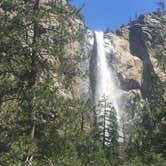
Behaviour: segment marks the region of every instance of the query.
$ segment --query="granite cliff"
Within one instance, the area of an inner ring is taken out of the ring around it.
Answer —
[[[115,75],[115,79],[118,79],[119,87],[122,91],[125,100],[136,97],[149,99],[154,98],[155,95],[159,95],[158,98],[165,100],[166,92],[165,93],[166,72],[165,68],[166,58],[166,12],[160,13],[155,12],[149,14],[141,15],[138,19],[131,22],[127,25],[122,27],[115,32],[105,32],[104,35],[105,50],[109,66],[113,70]],[[86,35],[86,50],[88,58],[82,62],[83,70],[87,72],[88,70],[88,74],[81,85],[81,89],[83,96],[87,96],[93,99],[93,94],[95,83],[93,70],[95,65],[94,46],[95,48],[94,36],[94,32],[88,29]],[[161,94],[155,94],[156,85],[160,83]]]

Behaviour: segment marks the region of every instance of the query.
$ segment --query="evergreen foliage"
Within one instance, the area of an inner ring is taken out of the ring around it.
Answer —
[[[96,118],[97,116],[96,125],[96,129],[97,127],[96,134],[97,138],[101,141],[105,154],[105,155],[107,159],[110,163],[113,166],[118,164],[118,147],[119,149],[118,140],[119,136],[118,135],[118,125],[117,120],[116,111],[111,103],[106,96],[103,96],[101,100],[100,100],[96,109]]]
[[[33,1],[17,0],[2,0],[0,4],[1,13],[0,18],[0,92],[0,127],[1,131],[0,138],[0,165],[6,166],[9,165],[52,165],[56,164],[61,165],[70,165],[73,161],[73,165],[79,165],[79,158],[78,160],[76,145],[79,138],[80,127],[79,122],[80,114],[79,109],[80,105],[79,101],[68,99],[61,95],[61,90],[65,88],[69,90],[73,78],[78,74],[76,70],[77,66],[74,61],[69,58],[69,55],[66,55],[66,47],[72,42],[79,39],[81,33],[79,29],[74,27],[73,19],[77,17],[77,11],[69,5],[63,1],[45,1],[37,0]],[[60,82],[63,82],[62,87]]]
[[[104,96],[92,112],[90,102],[72,98],[70,93],[72,90],[72,84],[75,78],[80,75],[79,66],[79,61],[81,53],[74,55],[70,51],[71,44],[75,42],[80,42],[83,38],[82,33],[83,29],[79,27],[79,21],[82,17],[78,10],[72,7],[68,1],[60,0],[1,0],[0,5],[0,166],[57,166],[116,166],[120,165],[129,166],[166,166],[166,122],[165,83],[154,75],[152,80],[152,89],[150,98],[142,100],[135,101],[131,104],[124,117],[123,130],[123,142],[119,142],[119,134],[120,126],[118,126],[116,111],[111,102]],[[162,57],[158,64],[163,71],[165,71],[165,56],[161,50],[156,50],[158,57]],[[94,125],[92,128],[91,122],[87,122],[87,116],[90,116],[93,111]],[[165,5],[161,1],[159,4],[162,10],[165,10]],[[162,42],[165,42],[165,36],[162,36]],[[121,152],[120,145],[124,148]],[[76,26],[74,19],[78,21]]]

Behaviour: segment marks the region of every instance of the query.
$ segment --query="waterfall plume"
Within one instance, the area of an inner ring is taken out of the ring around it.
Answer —
[[[115,108],[117,117],[118,124],[120,127],[120,109],[118,104],[120,99],[120,91],[118,86],[116,80],[114,73],[112,69],[108,64],[107,56],[106,52],[104,36],[104,33],[102,32],[95,31],[95,38],[96,52],[95,50],[96,56],[96,84],[94,98],[96,107],[98,107],[99,103],[104,99],[107,103],[112,105]],[[103,113],[104,115],[104,109],[98,109],[98,116],[102,116]],[[110,49],[114,49],[112,45],[111,44]],[[105,108],[108,109],[110,108]],[[110,124],[105,124],[108,125]]]

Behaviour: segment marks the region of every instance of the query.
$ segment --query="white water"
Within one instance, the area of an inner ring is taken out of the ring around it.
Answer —
[[[116,89],[113,76],[112,75],[110,68],[108,67],[107,60],[104,47],[104,36],[103,32],[95,32],[96,41],[97,49],[97,83],[96,88],[95,101],[101,100],[102,96],[106,96],[108,98],[113,102],[113,94],[115,89]]]
[[[108,103],[112,103],[116,111],[117,115],[118,124],[119,126],[120,118],[118,105],[119,95],[119,90],[118,88],[115,80],[116,80],[112,70],[108,65],[107,63],[106,50],[104,46],[105,45],[104,40],[104,36],[103,32],[95,32],[95,36],[97,52],[97,65],[96,82],[95,101],[96,105],[103,99],[103,95],[106,98]],[[98,114],[98,115],[102,115],[103,114],[103,110],[98,110],[100,111]],[[113,49],[113,48],[114,47],[110,48]]]

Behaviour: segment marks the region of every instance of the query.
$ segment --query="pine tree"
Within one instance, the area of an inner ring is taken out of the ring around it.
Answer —
[[[0,3],[0,77],[0,127],[1,131],[0,138],[0,165],[41,165],[45,165],[51,162],[55,163],[59,163],[59,159],[64,157],[68,163],[80,162],[75,158],[77,158],[76,142],[80,128],[77,124],[80,117],[79,112],[79,102],[66,98],[61,95],[61,89],[69,88],[73,79],[77,74],[77,65],[73,58],[66,54],[66,48],[73,42],[80,37],[79,26],[75,27],[73,20],[78,18],[76,9],[73,8],[64,1],[46,1],[36,0],[32,1],[18,0],[2,0]],[[72,154],[73,159],[70,158]]]
[[[107,158],[112,162],[110,163],[114,166],[118,165],[119,155],[119,145],[118,138],[119,140],[118,127],[117,116],[116,111],[112,105],[110,105],[109,116],[108,115],[109,121],[107,129],[108,127],[107,132],[108,130],[107,144]]]
[[[113,106],[111,102],[106,98],[108,97],[103,96],[103,97],[99,102],[96,113],[97,119],[97,125],[96,134],[98,138],[102,143],[105,154],[106,157],[110,164],[111,163],[112,165],[116,165],[118,164],[117,160],[118,161],[118,140],[119,136],[118,135],[118,128],[116,111]]]

